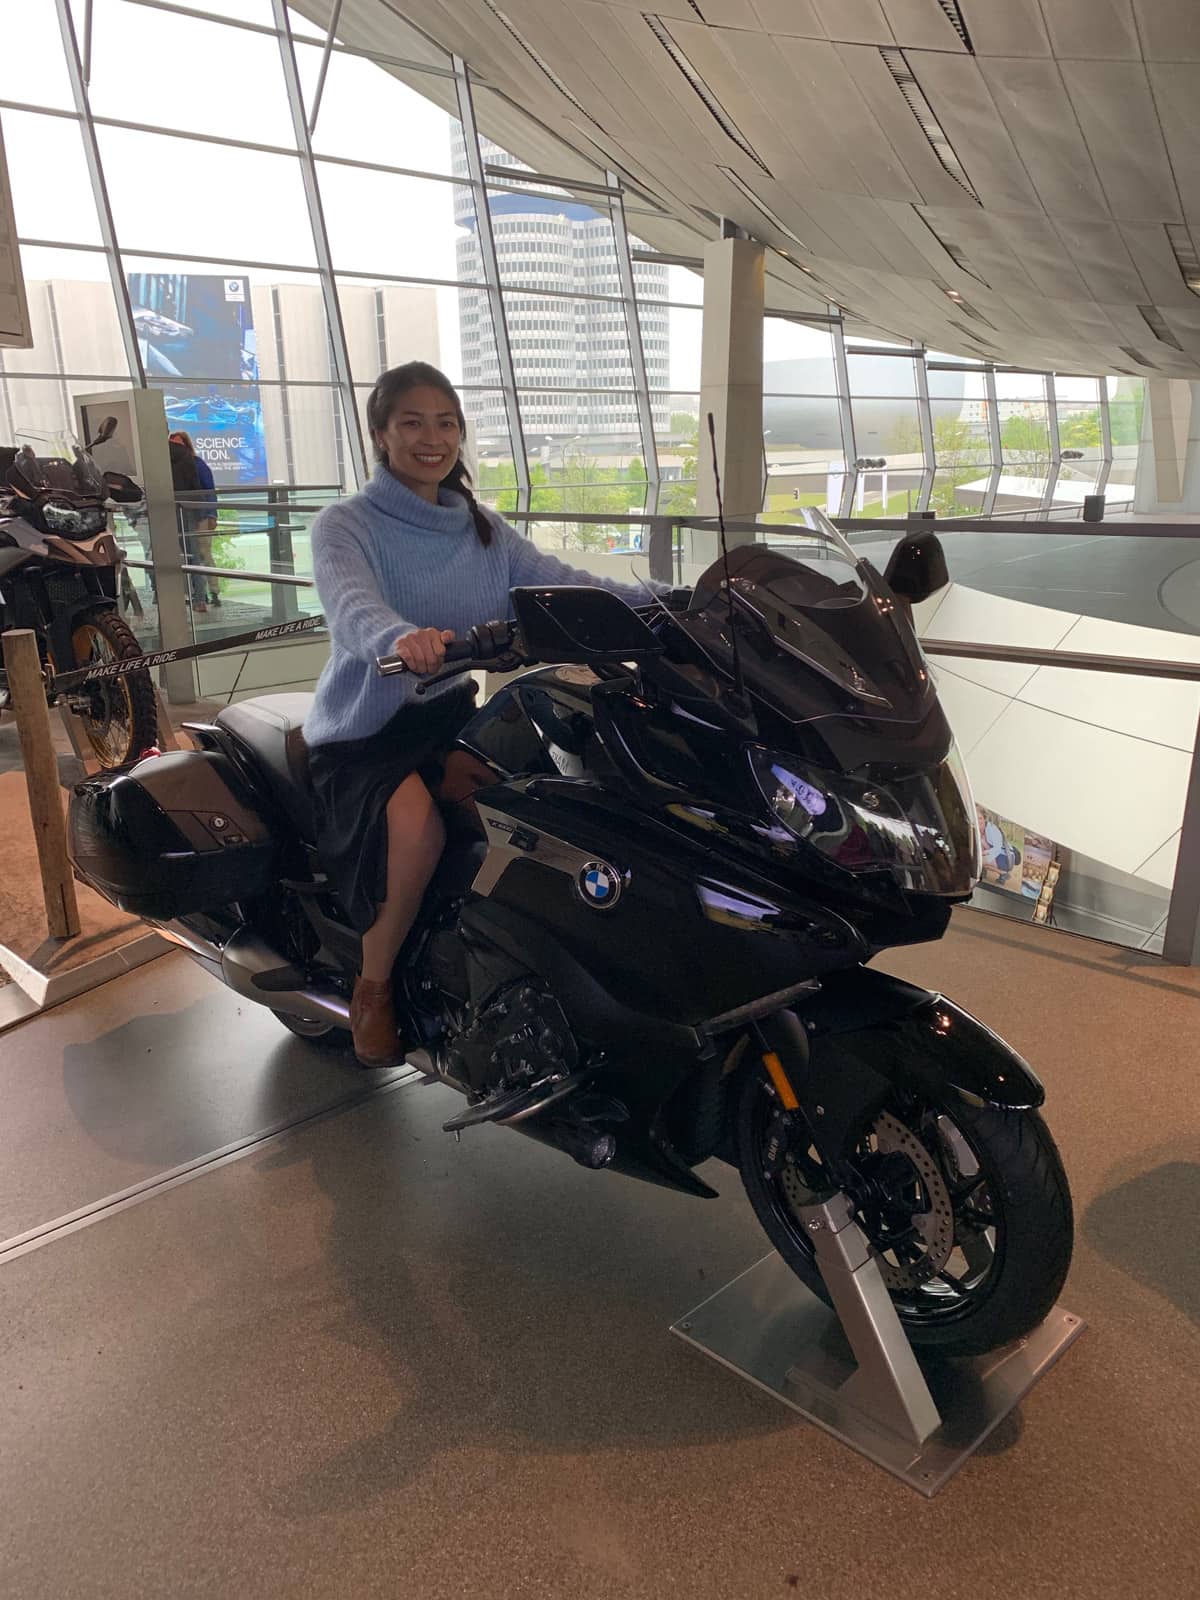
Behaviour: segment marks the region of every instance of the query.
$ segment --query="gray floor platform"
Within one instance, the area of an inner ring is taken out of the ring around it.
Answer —
[[[832,1600],[1144,1595],[1191,1600],[1197,1571],[1194,1453],[1200,1407],[1194,1219],[1200,1214],[1200,1110],[1193,1089],[1200,980],[1130,955],[967,915],[943,946],[894,958],[897,972],[938,983],[1007,1032],[1043,1072],[1077,1198],[1081,1236],[1068,1296],[1091,1330],[935,1502],[928,1502],[668,1335],[668,1324],[763,1253],[762,1237],[731,1172],[711,1166],[723,1197],[707,1203],[581,1169],[512,1132],[478,1129],[456,1144],[438,1129],[455,1096],[414,1082],[388,1084],[355,1106],[328,1109],[376,1081],[319,1055],[170,956],[0,1038],[0,1165],[9,1233],[298,1116],[320,1115],[225,1162],[0,1263],[0,1591],[16,1600],[161,1596],[684,1597],[688,1600],[764,1600],[797,1592]]]

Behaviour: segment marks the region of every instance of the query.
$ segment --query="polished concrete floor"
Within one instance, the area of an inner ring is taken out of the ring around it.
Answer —
[[[666,1325],[761,1254],[763,1242],[732,1173],[713,1167],[722,1197],[707,1204],[580,1168],[508,1132],[479,1130],[456,1145],[437,1126],[455,1097],[401,1075],[364,1075],[298,1040],[172,955],[0,1037],[0,1239],[0,1334],[0,1592],[7,1600],[171,1596],[648,1597],[975,1600],[979,1596],[1194,1597],[1200,1588],[1196,1461],[1200,1426],[1200,1047],[1200,979],[1145,957],[965,913],[943,945],[888,958],[893,969],[951,992],[1007,1034],[1040,1069],[1077,1200],[1079,1242],[1064,1302],[1089,1320],[1088,1332],[936,1501],[928,1502],[669,1336]]]

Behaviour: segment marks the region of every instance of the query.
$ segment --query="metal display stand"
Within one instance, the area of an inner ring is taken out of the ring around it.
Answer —
[[[884,1283],[877,1258],[853,1217],[848,1198],[842,1193],[801,1209],[834,1310],[807,1289],[774,1251],[672,1325],[671,1332],[744,1377],[929,1497],[941,1488],[1085,1328],[1083,1320],[1057,1307],[1029,1337],[982,1357],[950,1360],[915,1356]]]

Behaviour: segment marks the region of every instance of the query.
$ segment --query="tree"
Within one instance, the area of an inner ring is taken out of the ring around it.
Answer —
[[[1015,463],[1034,468],[1033,476],[1045,476],[1049,467],[1050,447],[1048,423],[1041,417],[1025,414],[1016,414],[1006,419],[1001,428],[1002,458],[1006,464]]]
[[[987,474],[990,468],[990,444],[978,435],[973,424],[959,417],[942,416],[935,419],[933,429],[935,461],[937,465],[929,508],[944,516],[954,516],[977,511],[980,507],[960,502],[958,492],[962,485]]]
[[[1102,445],[1102,429],[1100,408],[1097,406],[1086,410],[1067,413],[1059,412],[1059,426],[1060,446],[1064,449],[1100,449]]]

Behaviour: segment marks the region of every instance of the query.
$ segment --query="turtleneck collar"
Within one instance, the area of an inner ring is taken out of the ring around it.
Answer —
[[[465,498],[457,491],[443,487],[439,488],[439,503],[435,506],[407,488],[383,464],[376,466],[373,476],[362,492],[377,509],[407,525],[437,532],[453,533],[472,527]]]

